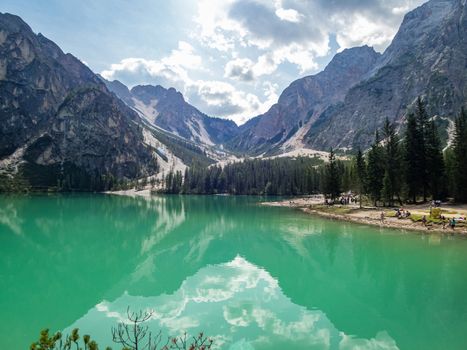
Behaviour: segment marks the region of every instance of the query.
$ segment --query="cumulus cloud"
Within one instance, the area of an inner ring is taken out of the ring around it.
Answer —
[[[124,81],[130,85],[146,83],[156,83],[164,86],[175,87],[182,90],[184,86],[190,80],[187,69],[200,69],[202,66],[202,58],[195,53],[193,46],[184,41],[179,41],[177,49],[172,50],[171,54],[158,60],[150,60],[142,58],[127,58],[122,60],[118,63],[112,64],[109,69],[102,71],[101,74],[105,79],[112,80],[116,79]]]
[[[259,50],[257,65],[254,69],[249,69],[249,77],[270,74],[276,71],[281,63],[290,63],[297,66],[301,74],[317,70],[316,58],[328,55],[330,50],[330,36],[336,37],[340,50],[353,46],[370,45],[381,51],[385,49],[395,34],[405,12],[422,3],[423,0],[340,0],[333,1],[321,0],[308,1],[294,0],[241,0],[220,2],[213,0],[201,0],[197,17],[200,41],[207,46],[224,51],[234,51],[238,48],[254,48]],[[238,74],[231,74],[231,78],[238,79]],[[226,69],[234,67],[231,62]]]
[[[313,74],[323,68],[319,63],[327,60],[332,52],[355,46],[369,45],[380,51],[384,50],[392,40],[406,12],[421,4],[424,0],[272,0],[199,0],[196,5],[197,11],[194,20],[195,28],[185,41],[178,41],[178,47],[162,58],[152,59],[137,57],[124,59],[100,73],[107,79],[118,79],[130,86],[145,83],[173,87],[182,92],[187,100],[208,115],[230,118],[239,123],[264,112],[277,101],[278,92],[300,75]]]
[[[228,62],[225,67],[225,77],[231,78],[239,80],[248,82],[254,79],[253,67],[254,63],[250,59],[246,58],[242,59],[238,58]]]
[[[190,102],[202,110],[213,116],[222,117],[228,117],[238,123],[241,123],[250,117],[259,114],[263,105],[258,97],[253,94],[238,90],[231,84],[220,81],[205,81],[199,80],[190,85],[187,90],[187,96]]]
[[[280,8],[276,9],[275,14],[282,20],[292,22],[300,22],[304,16],[293,9],[287,9]]]

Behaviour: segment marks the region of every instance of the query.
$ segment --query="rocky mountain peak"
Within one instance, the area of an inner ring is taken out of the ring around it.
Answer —
[[[157,167],[153,153],[144,142],[142,131],[135,123],[138,118],[137,114],[109,92],[103,82],[85,65],[71,54],[66,54],[53,42],[40,34],[35,34],[28,25],[18,17],[8,14],[0,14],[0,172],[8,171],[10,175],[21,174],[34,186],[57,186],[57,180],[62,180],[68,176],[98,177],[102,175],[132,178],[154,173]],[[5,169],[4,164],[14,165]]]
[[[159,85],[154,86],[152,85],[137,85],[131,89],[131,93],[136,97],[148,105],[153,100],[161,100],[163,99],[168,100],[172,103],[184,103],[185,101],[183,95],[175,89],[176,88],[171,87],[167,89]]]
[[[304,146],[302,141],[303,137],[320,114],[329,106],[343,100],[348,90],[362,79],[373,67],[381,55],[372,48],[367,46],[363,46],[344,50],[336,55],[322,72],[296,80],[290,84],[279,97],[278,103],[263,115],[256,118],[254,122],[246,124],[241,130],[241,134],[231,142],[231,147],[236,150],[256,153],[265,152],[282,152],[290,149]]]
[[[8,31],[11,33],[17,33],[21,32],[26,33],[32,33],[32,31],[28,24],[25,22],[18,16],[8,13],[4,13],[0,12],[0,22],[1,30],[4,31]]]
[[[380,128],[386,118],[397,124],[402,131],[407,112],[419,96],[427,102],[427,110],[430,115],[436,115],[447,124],[465,103],[467,95],[467,76],[466,72],[467,52],[467,14],[465,0],[431,0],[407,14],[398,32],[389,46],[372,69],[359,84],[348,91],[342,104],[332,106],[321,114],[316,123],[306,136],[308,147],[326,149],[330,147],[346,149],[360,147],[367,148],[373,140],[375,130]]]
[[[407,55],[418,50],[423,50],[433,48],[427,45],[441,35],[448,27],[446,26],[447,22],[456,12],[458,13],[462,5],[460,0],[431,0],[406,14],[398,31],[392,42],[385,51],[383,55],[375,68],[375,71],[387,64],[396,64]]]
[[[130,90],[123,84],[117,81],[110,82],[103,79],[108,88],[135,110],[148,121],[152,124],[186,139],[192,141],[211,146],[217,144],[222,144],[234,136],[238,132],[238,128],[235,123],[229,120],[209,117],[190,104],[186,102],[181,92],[172,87],[166,88],[159,85],[139,85],[135,86]]]

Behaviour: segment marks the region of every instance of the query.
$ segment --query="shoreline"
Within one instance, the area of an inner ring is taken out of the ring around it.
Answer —
[[[426,226],[419,222],[415,222],[408,218],[400,219],[386,215],[384,222],[379,219],[380,214],[383,210],[387,214],[392,212],[392,209],[384,208],[370,208],[366,207],[362,208],[350,205],[335,205],[331,207],[324,207],[322,198],[312,197],[301,197],[295,199],[261,203],[261,205],[276,207],[285,207],[299,210],[309,215],[316,215],[327,219],[367,225],[376,227],[417,232],[424,234],[440,234],[458,236],[467,236],[467,226],[460,227],[458,226],[453,230],[447,226],[443,230],[442,225],[433,223]],[[424,214],[423,210],[428,209],[422,205],[420,206],[410,206],[411,211]],[[465,209],[461,208],[449,207],[448,210],[457,210],[462,213]]]

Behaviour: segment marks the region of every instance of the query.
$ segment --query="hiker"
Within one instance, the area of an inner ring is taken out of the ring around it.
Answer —
[[[382,211],[380,215],[381,223],[384,223],[385,221],[385,213]]]
[[[422,220],[423,227],[424,226],[426,226],[427,222],[426,215],[423,215]]]

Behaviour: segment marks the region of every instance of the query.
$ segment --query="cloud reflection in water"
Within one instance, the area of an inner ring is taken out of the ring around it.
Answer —
[[[156,311],[148,324],[152,330],[162,329],[165,333],[175,335],[183,331],[196,335],[201,330],[213,337],[217,348],[228,349],[281,349],[285,347],[296,349],[398,349],[395,342],[386,332],[380,332],[372,339],[358,339],[339,331],[321,310],[309,310],[302,306],[296,305],[282,292],[278,283],[267,271],[252,264],[238,255],[231,262],[203,267],[195,274],[187,278],[174,294],[149,297],[133,296],[125,293],[114,301],[102,301],[67,329],[78,327],[84,331],[93,332],[98,331],[95,337],[102,344],[109,343],[110,327],[125,319],[126,309],[129,304],[134,309],[152,309]]]

